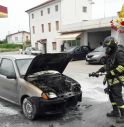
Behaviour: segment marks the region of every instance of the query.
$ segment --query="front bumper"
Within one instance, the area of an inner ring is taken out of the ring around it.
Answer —
[[[58,113],[60,114],[65,112],[68,107],[75,105],[80,101],[82,100],[82,92],[77,93],[79,94],[70,93],[66,95],[61,95],[61,96],[54,99],[48,100],[44,100],[40,98],[39,100],[39,104],[38,108],[39,106],[39,112],[37,113],[42,114],[58,114]]]

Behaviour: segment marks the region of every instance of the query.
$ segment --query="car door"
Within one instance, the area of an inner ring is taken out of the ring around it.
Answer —
[[[81,54],[83,59],[85,59],[86,55],[87,54],[89,50],[88,47],[82,46],[81,49]]]
[[[80,47],[77,47],[74,52],[74,58],[77,59],[81,59],[82,58],[81,51]]]
[[[17,102],[17,96],[18,98],[17,91],[17,82],[16,75],[13,63],[13,61],[9,59],[4,58],[1,60],[0,69],[0,96],[1,96],[15,102]]]

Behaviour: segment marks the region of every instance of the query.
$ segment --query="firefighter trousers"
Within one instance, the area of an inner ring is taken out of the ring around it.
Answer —
[[[109,92],[109,97],[110,101],[112,104],[113,105],[117,105],[118,107],[123,106],[124,106],[124,101],[122,95],[122,85],[120,82],[119,84],[115,84],[111,86],[110,85]]]

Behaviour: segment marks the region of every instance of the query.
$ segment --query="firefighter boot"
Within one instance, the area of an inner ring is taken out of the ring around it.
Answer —
[[[124,108],[120,109],[121,117],[115,121],[117,122],[115,123],[124,123],[124,109],[122,109]]]
[[[113,107],[113,111],[111,111],[111,112],[106,114],[108,118],[109,117],[119,117],[119,115],[120,117],[118,108],[115,104]]]

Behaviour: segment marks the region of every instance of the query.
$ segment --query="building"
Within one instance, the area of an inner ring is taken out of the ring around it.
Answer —
[[[91,49],[93,49],[99,46],[100,46],[103,41],[105,37],[110,36],[111,34],[113,35],[111,31],[111,26],[110,21],[114,19],[116,17],[106,17],[108,18],[97,19],[95,20],[83,21],[71,24],[63,25],[61,29],[61,36],[60,34],[57,38],[57,40],[63,41],[61,42],[64,42],[65,47],[68,48],[71,46],[73,46],[74,41],[78,41],[80,42],[80,46],[84,45],[88,45]]]
[[[11,34],[7,35],[7,42],[10,44],[25,44],[26,42],[30,42],[30,33],[25,31],[21,31]]]
[[[64,46],[64,41],[57,38],[58,37],[60,36],[60,32],[62,28],[62,26],[79,22],[90,20],[92,15],[91,14],[92,6],[91,2],[93,1],[91,0],[71,0],[71,4],[69,0],[49,0],[46,2],[42,3],[42,4],[30,9],[26,11],[29,15],[29,24],[31,35],[31,41],[32,47],[37,47],[35,48],[43,49],[45,53],[46,52],[51,53],[55,52],[59,52],[61,51],[63,46]],[[81,45],[80,42],[80,38],[77,37],[82,34],[81,33],[81,32],[79,33],[75,33],[73,36],[78,39],[72,41],[73,45],[72,43],[73,46],[77,45]]]

